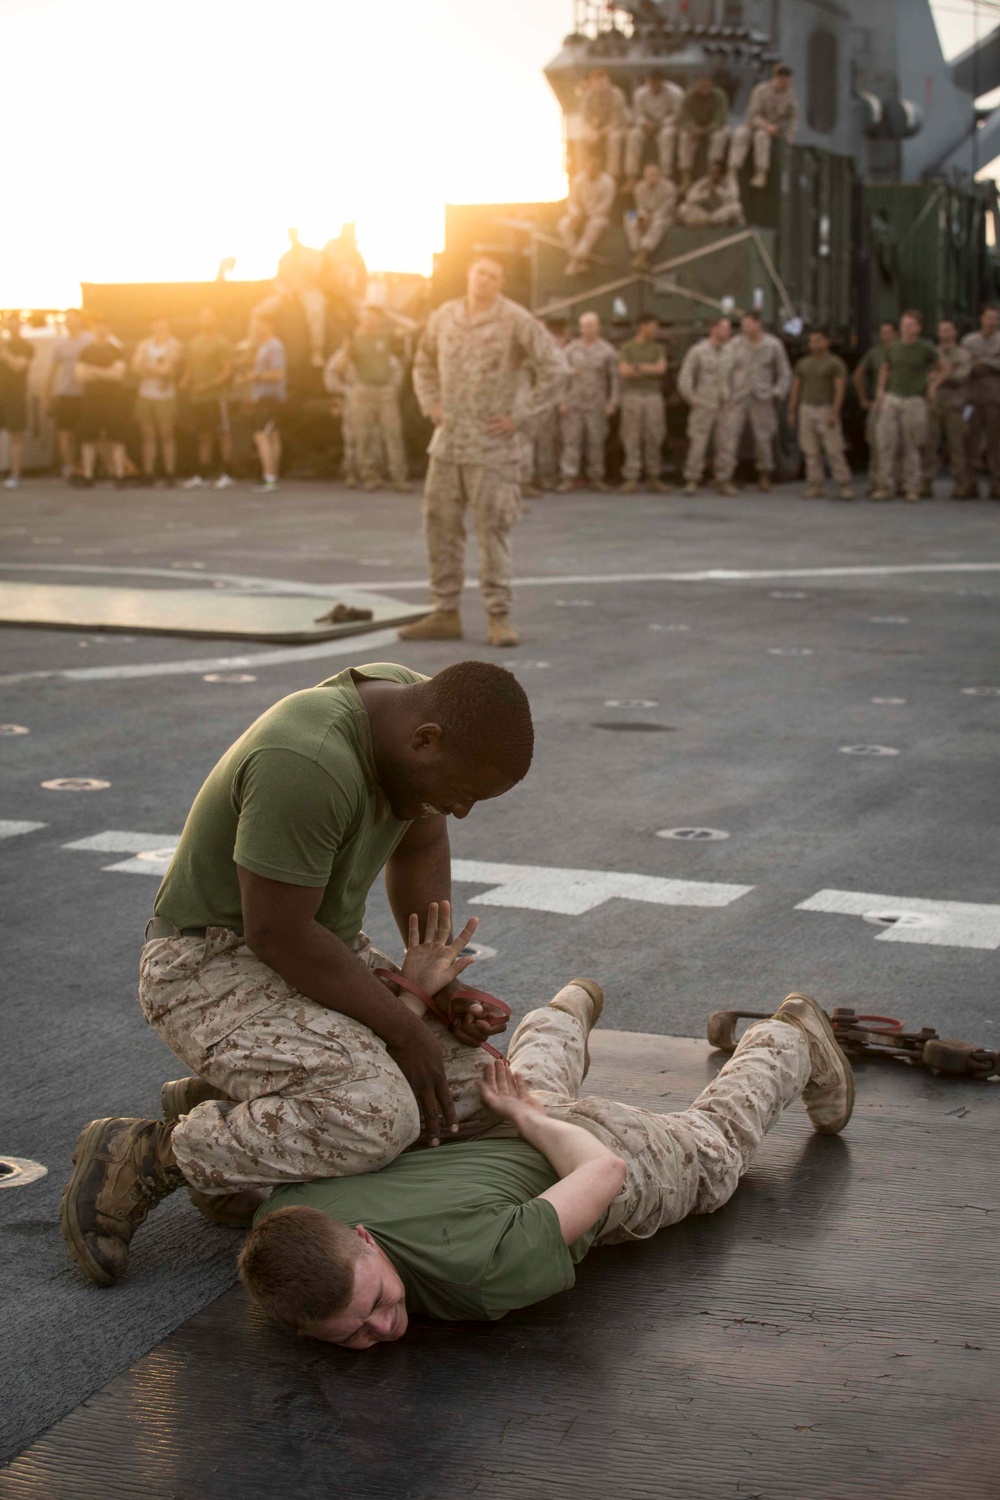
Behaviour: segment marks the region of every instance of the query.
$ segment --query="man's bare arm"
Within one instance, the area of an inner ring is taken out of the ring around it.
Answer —
[[[570,1245],[600,1219],[623,1186],[627,1170],[626,1163],[586,1129],[549,1117],[521,1078],[505,1062],[488,1065],[479,1089],[487,1106],[514,1125],[521,1137],[545,1156],[561,1180],[538,1196],[555,1208],[564,1242]]]
[[[323,895],[323,887],[304,887],[273,881],[237,864],[246,942],[257,957],[300,993],[322,1006],[359,1020],[383,1040],[420,1103],[431,1144],[438,1144],[442,1128],[457,1130],[457,1118],[445,1074],[441,1048],[430,1028],[399,1003],[346,944],[314,919]]]
[[[447,819],[442,815],[413,822],[387,862],[384,874],[387,897],[399,932],[405,944],[409,933],[409,919],[412,913],[424,913],[432,902],[451,901],[451,861]]]

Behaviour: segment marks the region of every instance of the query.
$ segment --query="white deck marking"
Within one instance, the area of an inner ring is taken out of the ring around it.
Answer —
[[[626,873],[454,860],[451,865],[455,881],[489,884],[490,889],[470,898],[470,904],[514,907],[570,915],[580,915],[616,898],[670,906],[725,907],[751,891],[751,886],[680,880]]]
[[[89,668],[30,672],[0,677],[0,683],[11,684],[29,680],[60,678],[75,681],[112,680],[212,672],[253,666],[260,667],[350,655],[365,659],[377,659],[377,652],[386,646],[398,644],[397,631],[392,629],[309,645],[235,656]]]
[[[48,826],[43,822],[20,820],[0,820],[0,839],[8,838],[29,833]]]
[[[830,889],[822,890],[796,906],[796,910],[863,917],[888,913],[919,913],[935,919],[934,925],[925,926],[893,925],[878,932],[875,940],[885,942],[928,944],[990,950],[1000,949],[1000,906],[863,893]]]
[[[133,858],[103,866],[102,870],[120,873],[132,873],[162,877],[166,872],[178,841],[174,836],[130,831],[110,830],[62,845],[64,849],[131,854]]]

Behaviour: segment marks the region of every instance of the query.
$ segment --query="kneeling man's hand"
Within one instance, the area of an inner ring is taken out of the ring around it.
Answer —
[[[410,916],[406,951],[402,966],[402,974],[432,997],[453,983],[474,960],[472,955],[460,956],[478,927],[478,918],[470,918],[456,940],[451,938],[451,907],[449,901],[430,903],[422,938],[420,931],[420,921],[416,912]]]

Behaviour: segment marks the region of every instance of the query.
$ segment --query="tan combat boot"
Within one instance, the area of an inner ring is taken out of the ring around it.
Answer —
[[[496,614],[488,617],[488,638],[490,646],[499,647],[513,647],[519,645],[519,636],[512,626],[507,615]]]
[[[604,993],[602,987],[593,979],[577,978],[568,982],[549,1003],[550,1008],[561,1010],[584,1023],[587,1038],[598,1022],[604,1006]],[[589,1046],[585,1040],[584,1077],[589,1073],[590,1063]]]
[[[129,1118],[108,1118],[91,1121],[78,1136],[73,1156],[75,1169],[63,1192],[61,1207],[61,1229],[72,1258],[88,1278],[101,1286],[112,1286],[126,1271],[131,1238],[152,1207],[186,1181],[174,1157],[171,1140],[174,1125],[152,1120]]]
[[[758,473],[758,491],[765,493],[771,491],[772,487],[772,477],[770,471],[763,470]]]
[[[400,639],[406,641],[445,640],[459,640],[463,638],[463,631],[459,611],[435,610],[420,620],[400,628],[398,634]]]
[[[810,996],[794,993],[786,997],[773,1019],[794,1025],[805,1034],[808,1044],[811,1073],[802,1095],[813,1128],[822,1133],[839,1133],[849,1121],[853,1110],[855,1094],[854,1078],[850,1065],[837,1042],[830,1021],[819,1005]]]
[[[734,484],[729,481],[719,481],[716,486],[717,492],[722,496],[729,498],[737,496],[739,492]]]

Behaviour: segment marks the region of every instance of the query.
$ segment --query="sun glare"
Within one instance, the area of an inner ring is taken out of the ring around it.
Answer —
[[[361,6],[338,0],[175,0],[166,8],[127,0],[19,0],[0,9],[0,42],[8,62],[0,95],[0,137],[19,146],[5,154],[5,201],[20,232],[7,235],[0,266],[0,306],[60,306],[77,301],[80,281],[212,280],[223,257],[236,256],[236,278],[269,277],[286,245],[285,230],[295,225],[306,243],[323,244],[347,219],[357,220],[359,244],[372,270],[430,271],[433,253],[443,245],[444,203],[556,198],[565,193],[559,109],[539,71],[558,45],[569,17],[567,0],[518,0],[499,11],[484,0],[386,0]]]

